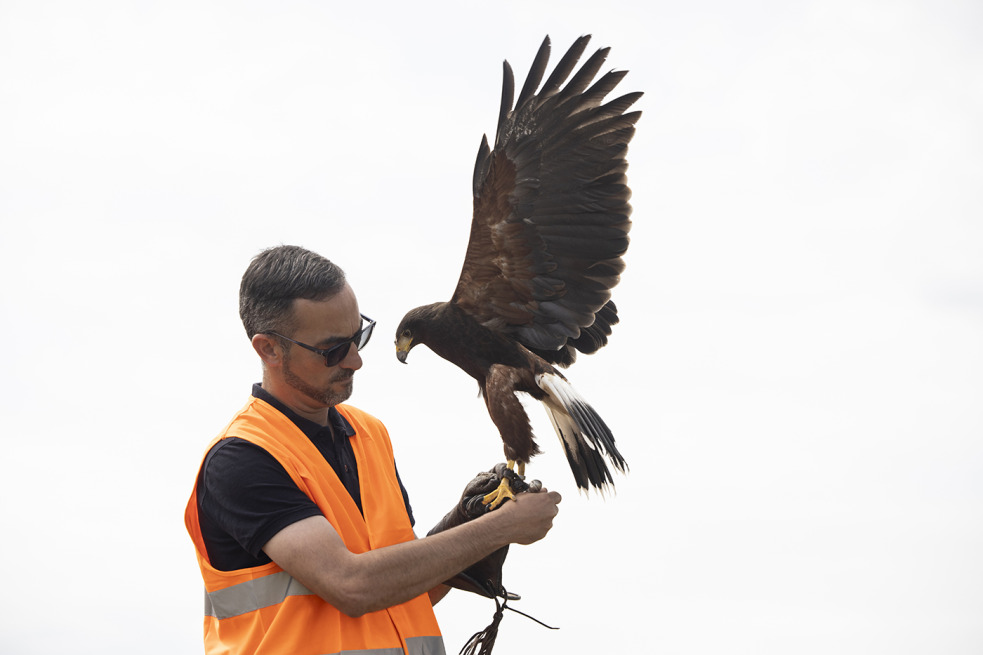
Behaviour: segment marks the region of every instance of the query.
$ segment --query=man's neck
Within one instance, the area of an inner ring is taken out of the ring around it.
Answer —
[[[288,385],[277,385],[265,375],[261,385],[263,389],[298,415],[322,426],[329,426],[328,418],[330,407],[314,403],[311,399],[300,393]]]

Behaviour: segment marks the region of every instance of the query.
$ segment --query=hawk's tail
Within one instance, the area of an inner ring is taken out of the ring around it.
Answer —
[[[587,490],[591,487],[604,491],[609,484],[613,487],[613,479],[604,457],[623,473],[628,469],[626,462],[618,450],[611,430],[597,413],[562,376],[551,373],[536,375],[536,383],[547,395],[543,403],[561,442],[578,487]]]

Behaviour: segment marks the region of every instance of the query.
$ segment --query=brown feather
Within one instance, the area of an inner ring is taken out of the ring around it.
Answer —
[[[623,79],[625,72],[610,72],[591,84],[608,54],[606,47],[595,52],[562,89],[589,41],[587,36],[579,38],[563,57],[538,95],[534,92],[544,74],[550,40],[544,40],[513,110],[505,111],[505,100],[511,96],[511,78],[505,77],[495,150],[485,156],[483,148],[475,172],[475,199],[470,243],[453,301],[483,324],[508,331],[528,346],[559,351],[595,321],[593,314],[605,304],[623,266],[618,262],[627,250],[631,211],[624,156],[640,113],[623,114],[642,94],[632,92],[602,105],[603,98]],[[543,310],[539,302],[570,294],[562,307]]]

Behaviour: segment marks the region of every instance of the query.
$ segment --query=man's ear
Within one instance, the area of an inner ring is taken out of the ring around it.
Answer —
[[[252,338],[252,346],[266,366],[276,367],[282,364],[284,352],[282,345],[276,337],[266,334],[257,333]]]

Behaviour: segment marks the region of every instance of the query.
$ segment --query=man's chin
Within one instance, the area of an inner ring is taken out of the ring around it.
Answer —
[[[341,403],[347,401],[351,396],[353,392],[353,381],[349,380],[345,385],[343,385],[342,389],[338,396],[339,400],[335,404]]]
[[[285,376],[288,384],[314,401],[329,407],[345,402],[353,393],[353,376],[349,375],[344,379],[335,381],[327,388],[317,389],[303,381],[291,371],[285,370]]]
[[[347,401],[352,395],[354,386],[352,377],[346,379],[332,384],[330,388],[325,390],[322,398],[327,404],[332,406]]]

